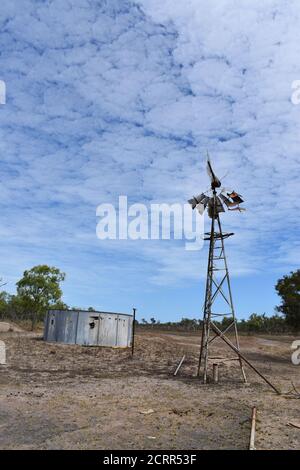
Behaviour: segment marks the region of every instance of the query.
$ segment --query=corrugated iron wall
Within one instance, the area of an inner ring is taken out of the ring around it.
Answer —
[[[127,347],[131,346],[133,315],[105,312],[93,312],[69,310],[49,310],[45,318],[44,337],[44,341],[94,346]]]

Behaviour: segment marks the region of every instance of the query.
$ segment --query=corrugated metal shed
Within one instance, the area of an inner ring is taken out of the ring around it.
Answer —
[[[128,347],[131,345],[132,337],[133,316],[128,314],[107,312],[64,310],[49,310],[45,318],[44,335],[44,340],[51,342],[58,342],[91,346]]]

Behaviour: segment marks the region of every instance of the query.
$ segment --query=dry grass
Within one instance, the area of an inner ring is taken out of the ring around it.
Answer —
[[[215,343],[212,357],[226,357],[227,361],[219,359],[221,384],[203,386],[196,376],[199,337],[194,335],[172,334],[154,331],[137,334],[135,355],[132,359],[128,350],[43,343],[40,333],[9,333],[0,335],[7,345],[8,366],[0,369],[0,449],[69,449],[219,449],[223,448],[246,449],[249,441],[251,406],[258,407],[257,447],[263,449],[299,449],[300,435],[299,429],[288,426],[288,422],[299,419],[299,400],[276,395],[251,371],[247,371],[251,385],[246,386],[241,383],[238,362],[229,360],[234,355],[221,343]],[[241,337],[242,349],[249,359],[278,386],[284,391],[291,390],[291,381],[300,386],[299,367],[292,365],[290,359],[290,347],[293,337]],[[177,378],[173,378],[172,373],[183,353],[187,358]],[[154,409],[153,413],[143,415],[140,411]]]

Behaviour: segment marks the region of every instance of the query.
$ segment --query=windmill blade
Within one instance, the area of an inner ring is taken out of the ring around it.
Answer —
[[[196,208],[200,214],[201,215],[203,215],[204,212],[208,203],[209,203],[210,198],[206,196],[201,200],[201,202],[196,205]]]
[[[223,205],[219,197],[216,198],[217,203],[216,205],[216,209],[218,213],[223,212],[225,212]]]
[[[199,205],[198,203],[196,207],[197,211],[201,214],[199,215],[203,215],[204,212],[206,207],[206,203],[205,205],[202,203],[199,203]]]
[[[192,207],[192,209],[196,209],[195,208],[199,203],[201,203],[205,204],[205,208],[209,199],[204,193],[201,193],[201,194],[197,196],[193,196],[193,198],[187,201],[189,202],[189,203]]]
[[[239,204],[243,202],[244,202],[244,201],[239,194],[238,194],[234,191],[230,192],[232,193],[227,193],[227,194],[234,202]]]
[[[228,207],[226,208],[235,207],[238,205],[238,202],[233,202],[225,196],[222,194],[219,195],[219,196],[225,204]]]
[[[197,202],[195,198],[193,197],[192,199],[188,200],[188,202],[191,206],[193,210],[197,205]]]
[[[211,186],[213,189],[218,188],[221,186],[221,182],[220,181],[215,174],[212,168],[209,155],[207,157],[207,171],[208,175],[210,178],[211,182]]]
[[[232,208],[228,208],[228,210],[233,211],[240,211],[238,212],[246,211],[246,208],[240,207],[239,206]]]

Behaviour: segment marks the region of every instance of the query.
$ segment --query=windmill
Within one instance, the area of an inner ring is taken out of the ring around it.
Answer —
[[[239,205],[244,202],[241,195],[232,190],[227,190],[221,187],[221,182],[214,172],[208,154],[207,159],[207,170],[210,180],[210,190],[193,197],[188,201],[192,208],[197,210],[201,215],[207,210],[208,215],[211,220],[211,227],[210,232],[205,233],[204,240],[209,241],[209,248],[204,306],[203,309],[203,317],[201,343],[198,367],[198,377],[203,373],[203,382],[207,383],[208,379],[209,363],[209,352],[210,346],[217,338],[221,338],[230,348],[236,352],[239,363],[243,381],[246,383],[247,381],[243,363],[245,363],[250,367],[278,393],[281,393],[240,353],[240,347],[228,267],[225,252],[225,239],[235,234],[232,233],[223,233],[220,218],[220,214],[225,212],[224,205],[229,211],[234,210],[241,211],[246,210]],[[221,330],[215,322],[219,320],[223,320]],[[233,332],[233,339],[227,336],[228,332]]]

